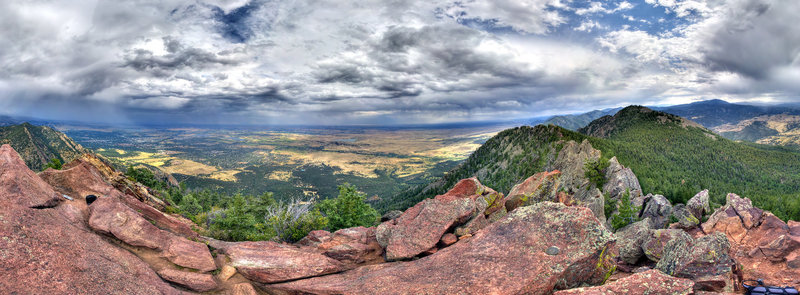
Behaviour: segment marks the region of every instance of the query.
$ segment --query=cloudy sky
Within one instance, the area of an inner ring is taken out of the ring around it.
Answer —
[[[0,2],[0,113],[54,119],[131,123],[322,124],[411,124],[516,119],[634,104],[672,104],[718,98],[734,102],[780,103],[800,101],[800,0],[655,0],[633,1],[533,0],[278,0],[28,0]]]

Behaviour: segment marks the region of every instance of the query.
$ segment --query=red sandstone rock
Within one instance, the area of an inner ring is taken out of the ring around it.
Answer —
[[[613,242],[612,234],[595,218],[589,209],[581,207],[567,207],[562,204],[544,202],[515,210],[503,219],[487,227],[468,240],[462,241],[418,260],[365,266],[342,273],[267,286],[270,291],[280,294],[550,294],[554,288],[560,289],[599,283],[607,270],[597,268],[597,262]],[[546,250],[553,247],[559,248],[555,255],[546,254]]]
[[[385,262],[383,258],[383,249],[377,241],[374,227],[367,228],[363,227],[353,227],[339,230],[332,234],[325,231],[314,231],[296,244],[303,246],[309,244],[319,250],[325,255],[344,263],[350,268],[363,264],[381,263]],[[325,241],[323,242],[314,242],[314,240]]]
[[[164,269],[157,272],[159,276],[166,280],[183,286],[195,291],[204,292],[213,290],[217,288],[217,284],[212,275],[208,274],[196,273],[183,271],[172,269]]]
[[[446,247],[456,243],[458,241],[458,237],[454,234],[450,233],[446,233],[448,234],[443,235],[439,243],[440,247]]]
[[[28,169],[24,162],[16,151],[9,145],[5,144],[0,147],[0,186],[5,192],[14,194],[21,197],[10,200],[17,205],[27,207],[50,207],[55,206],[62,202],[63,198],[58,194],[46,183],[32,171]]]
[[[315,247],[320,244],[325,242],[330,241],[332,233],[324,230],[313,230],[305,237],[296,243],[299,245],[306,246],[313,246]]]
[[[163,250],[161,255],[170,261],[180,266],[196,269],[203,272],[214,270],[217,268],[207,246],[202,243],[191,241],[181,237],[173,236],[169,241],[168,246]]]
[[[157,228],[134,211],[115,199],[107,197],[101,197],[89,207],[89,225],[92,229],[109,234],[132,246],[139,246],[161,251],[163,256],[172,262],[181,266],[197,269],[206,272],[217,268],[208,249],[204,244],[188,240]]]
[[[593,287],[588,287],[559,291],[555,292],[554,295],[586,294],[590,295],[615,294],[659,294],[663,295],[674,294],[692,294],[694,284],[691,280],[672,277],[657,270],[650,270],[626,277],[605,285]]]
[[[731,253],[736,262],[742,265],[742,275],[744,279],[764,279],[765,283],[773,285],[800,285],[800,248],[798,236],[792,234],[792,226],[797,226],[796,222],[790,221],[788,225],[770,213],[751,206],[749,199],[744,199],[729,193],[727,204],[716,210],[702,226],[704,232],[709,233],[719,232],[726,235],[731,244]]]
[[[562,173],[559,170],[548,172],[540,172],[526,179],[512,188],[507,197],[505,203],[505,209],[509,212],[519,207],[528,205],[542,201],[556,201],[558,186],[558,179]]]
[[[46,203],[55,196],[59,197],[47,183],[27,168],[16,152],[7,145],[0,147],[0,237],[0,283],[0,290],[6,294],[178,294],[182,293],[161,280],[149,266],[131,253],[110,243],[90,230],[81,219],[73,219],[81,213],[76,207],[66,203],[51,208],[35,209],[30,207]]]
[[[273,283],[328,274],[343,271],[344,267],[340,262],[321,254],[301,250],[294,246],[265,241],[260,242],[246,242],[236,243],[223,249],[231,260],[231,265],[235,267],[242,275],[251,280],[262,283]]]
[[[454,187],[455,192],[446,194],[433,199],[427,199],[406,210],[400,217],[383,223],[378,226],[376,231],[378,243],[385,248],[386,260],[391,261],[409,259],[435,246],[445,232],[453,226],[468,221],[476,212],[476,202],[463,191],[472,190],[475,181],[462,181]]]
[[[788,220],[788,225],[790,233],[790,235],[796,236],[800,236],[800,222],[799,222],[791,220],[789,222]]]
[[[40,173],[40,177],[62,194],[68,195],[78,200],[82,200],[85,196],[90,194],[102,197],[110,197],[119,199],[129,207],[135,210],[147,220],[153,222],[157,227],[188,238],[199,238],[198,234],[192,230],[193,223],[183,218],[165,214],[131,196],[124,194],[108,183],[108,177],[123,177],[106,164],[92,155],[88,154],[69,163],[61,170],[49,169]],[[81,202],[81,206],[86,204]]]

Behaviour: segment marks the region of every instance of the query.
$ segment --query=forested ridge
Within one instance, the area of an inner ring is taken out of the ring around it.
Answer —
[[[505,130],[488,141],[460,165],[432,185],[414,187],[377,205],[381,210],[404,209],[423,199],[443,193],[459,179],[476,175],[482,183],[506,194],[514,184],[537,172],[548,170],[550,161],[559,153],[562,139],[580,141],[586,139],[607,158],[616,156],[620,162],[634,171],[645,193],[662,194],[674,202],[682,203],[701,190],[709,188],[713,202],[724,203],[725,194],[732,192],[752,199],[755,206],[771,211],[782,219],[800,220],[800,153],[791,149],[731,141],[677,116],[633,105],[612,116],[607,116],[594,121],[580,131],[605,137],[603,138],[590,136],[552,125],[524,126]]]

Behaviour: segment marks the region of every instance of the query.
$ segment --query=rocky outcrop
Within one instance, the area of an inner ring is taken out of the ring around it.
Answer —
[[[40,173],[40,177],[60,193],[80,199],[88,195],[104,196],[118,199],[127,206],[136,211],[143,217],[161,229],[186,237],[197,239],[199,235],[192,229],[193,224],[184,218],[166,214],[142,202],[139,198],[124,194],[109,182],[118,179],[123,179],[130,181],[99,158],[89,153],[64,166],[62,170],[49,169]]]
[[[64,199],[37,175],[27,168],[17,153],[6,144],[0,147],[0,237],[0,270],[0,289],[9,294],[179,294],[180,292],[161,280],[157,274],[144,262],[131,253],[114,245],[95,233],[86,226],[82,212],[78,204],[81,200],[68,201]],[[51,201],[60,198],[65,201]]]
[[[480,215],[486,215],[486,209],[500,207],[495,203],[503,200],[502,195],[489,188],[484,186],[475,178],[460,180],[447,194],[437,196],[433,199],[427,199],[408,209],[399,217],[393,220],[382,223],[376,229],[377,239],[380,245],[385,248],[385,256],[387,261],[410,259],[434,247],[448,230],[458,225],[466,223],[471,220]]]
[[[790,221],[788,225],[771,213],[752,206],[751,200],[732,194],[728,194],[725,206],[717,209],[702,226],[703,232],[710,234],[715,233],[724,234],[730,242],[732,255],[738,263],[742,265],[742,274],[745,279],[762,278],[767,284],[776,285],[800,285],[800,235],[796,232],[797,222]]]
[[[113,198],[103,197],[94,202],[89,208],[89,226],[96,231],[109,234],[132,246],[144,247],[160,251],[162,256],[174,263],[183,267],[196,269],[204,272],[217,269],[213,259],[206,245],[201,243],[192,241],[157,228],[133,210]]]
[[[505,202],[505,209],[510,212],[519,207],[533,204],[544,201],[557,201],[557,193],[560,186],[560,182],[561,172],[557,170],[549,172],[539,172],[516,185],[511,189]]]
[[[605,177],[607,182],[603,185],[602,189],[603,193],[607,193],[612,200],[619,200],[623,194],[627,191],[630,193],[632,199],[642,195],[642,190],[638,181],[638,179],[631,169],[623,166],[619,163],[616,157],[612,157],[609,161],[609,165],[605,171]]]
[[[274,283],[322,275],[339,272],[345,269],[342,263],[324,255],[309,251],[304,251],[295,246],[266,241],[261,242],[249,242],[233,243],[221,250],[230,258],[231,265],[237,269],[237,271],[250,280],[261,283]]]
[[[521,294],[548,294],[554,289],[563,289],[601,282],[606,269],[596,267],[613,241],[612,234],[593,216],[590,210],[582,207],[568,207],[559,203],[544,202],[515,209],[504,218],[488,226],[472,237],[418,260],[365,266],[339,274],[324,276],[268,286],[271,291],[277,294]]]
[[[687,279],[678,278],[667,275],[657,270],[648,270],[648,271],[637,273],[605,285],[593,287],[586,287],[554,292],[555,295],[588,294],[606,294],[610,295],[617,294],[643,294],[682,295],[694,293],[694,282]]]
[[[589,180],[585,176],[585,163],[598,160],[601,156],[601,152],[593,148],[587,139],[578,144],[574,141],[565,142],[553,165],[553,169],[561,172],[560,182],[564,188],[572,188],[576,190],[589,184]]]

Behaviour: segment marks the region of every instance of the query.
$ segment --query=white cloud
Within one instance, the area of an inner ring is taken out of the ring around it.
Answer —
[[[459,19],[477,19],[487,21],[495,21],[498,26],[509,26],[518,31],[527,33],[538,34],[546,34],[552,27],[556,27],[566,22],[566,17],[561,14],[558,10],[568,7],[564,4],[557,0],[469,0],[465,1],[460,1],[450,4],[446,11],[447,15]]]
[[[800,2],[789,0],[680,1],[646,0],[650,3],[683,17],[682,24],[663,33],[648,33],[647,23],[612,28],[599,14],[622,12],[633,20],[645,21],[630,2],[595,2],[576,10],[577,1],[538,0],[398,1],[370,0],[357,1],[315,0],[280,1],[266,0],[85,0],[0,1],[0,108],[44,117],[63,112],[83,119],[102,106],[104,113],[137,118],[195,121],[212,113],[221,120],[262,123],[271,116],[281,117],[280,123],[323,123],[430,122],[525,117],[585,107],[589,101],[600,107],[655,100],[681,100],[720,95],[733,99],[797,97],[800,74],[800,33],[793,20],[800,12]],[[570,36],[571,31],[601,33],[600,38],[588,41]],[[41,106],[53,106],[54,111],[45,112]]]
[[[575,10],[575,14],[580,15],[584,15],[598,13],[610,14],[631,9],[635,6],[628,1],[623,1],[618,4],[616,8],[612,9],[606,9],[603,4],[604,3],[598,2],[593,1],[589,2],[589,6],[585,8],[580,8]]]

